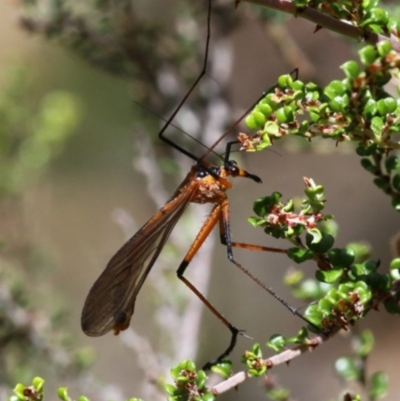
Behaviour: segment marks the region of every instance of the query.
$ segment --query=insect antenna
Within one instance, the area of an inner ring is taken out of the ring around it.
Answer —
[[[168,122],[168,126],[171,126],[177,130],[184,134],[190,138],[195,142],[205,148],[216,156],[221,159],[222,159],[221,155],[217,153],[192,135],[187,132],[176,125],[172,123],[171,119],[166,119],[156,113],[149,108],[139,102],[135,100],[131,101],[136,104],[148,112],[152,114],[162,120],[167,124]],[[174,144],[173,148],[174,148],[180,151],[181,147],[177,145],[177,147],[175,142],[173,142]],[[190,158],[197,160],[197,157],[194,156]],[[163,128],[164,132],[167,127],[163,126]],[[164,136],[161,138],[165,138]]]
[[[206,152],[201,156],[199,160],[203,160],[218,144],[238,126],[241,122],[253,109],[267,94],[272,92],[276,88],[280,85],[277,84],[269,88],[265,91],[262,94],[234,123],[219,137],[217,141],[214,142],[212,146],[210,146]],[[296,68],[289,73],[292,75],[294,80],[298,80],[298,72],[300,71]],[[228,159],[229,157],[230,149],[231,145],[229,147],[229,153],[226,149],[226,153],[228,153]],[[238,143],[240,141],[234,141],[234,143]],[[227,160],[227,158],[224,159]]]

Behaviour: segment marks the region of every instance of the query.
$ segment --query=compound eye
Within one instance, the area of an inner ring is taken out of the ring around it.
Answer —
[[[208,172],[207,171],[203,169],[199,169],[197,172],[197,178],[203,178],[207,176],[208,174]]]
[[[220,168],[215,166],[214,166],[210,169],[212,174],[216,176],[219,176],[220,172]]]
[[[237,165],[237,162],[233,160],[230,160],[229,163],[229,170],[232,175],[236,175],[239,174],[239,169]]]

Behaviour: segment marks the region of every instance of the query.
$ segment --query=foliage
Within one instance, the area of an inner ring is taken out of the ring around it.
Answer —
[[[375,177],[374,182],[376,186],[390,196],[394,207],[400,210],[400,176],[398,172],[400,165],[398,157],[390,152],[398,150],[399,146],[395,138],[400,127],[399,106],[397,100],[384,91],[383,86],[388,83],[392,75],[397,75],[400,64],[399,54],[392,50],[389,42],[381,42],[376,47],[369,45],[359,51],[362,68],[354,61],[346,62],[342,67],[346,76],[343,81],[333,80],[324,89],[312,82],[305,84],[299,80],[293,80],[290,75],[280,77],[278,85],[273,93],[268,93],[255,107],[246,119],[246,126],[251,129],[257,129],[257,133],[251,136],[241,133],[242,149],[252,151],[261,150],[272,145],[273,141],[289,135],[302,137],[310,141],[317,137],[334,140],[338,145],[342,142],[355,142],[357,154],[362,157],[361,166]]]

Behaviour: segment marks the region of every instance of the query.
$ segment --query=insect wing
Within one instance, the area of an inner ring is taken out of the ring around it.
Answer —
[[[114,329],[115,335],[128,327],[132,316],[136,297],[145,279],[160,253],[173,228],[179,219],[189,202],[196,187],[196,181],[192,180],[186,183],[186,179],[170,201],[165,205],[132,237],[125,243],[109,262],[103,272],[92,287],[86,299],[82,313],[81,322],[82,329],[88,336],[101,336]]]

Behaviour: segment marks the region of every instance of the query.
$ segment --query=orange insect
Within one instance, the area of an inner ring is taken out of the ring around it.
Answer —
[[[232,248],[239,247],[254,250],[286,253],[282,249],[232,242],[231,238],[229,216],[229,203],[226,193],[232,186],[229,177],[245,177],[261,184],[260,178],[241,169],[235,161],[229,159],[231,147],[239,141],[228,142],[222,166],[215,166],[205,161],[204,157],[240,122],[243,117],[236,122],[202,157],[198,158],[163,135],[166,129],[190,94],[205,73],[210,39],[210,22],[211,0],[209,2],[206,47],[204,64],[201,73],[159,133],[160,139],[196,161],[183,181],[168,202],[132,237],[122,246],[109,262],[103,272],[92,287],[86,299],[82,313],[81,322],[83,331],[90,336],[101,336],[113,330],[115,334],[128,328],[134,309],[137,296],[146,278],[157,259],[171,232],[189,203],[210,203],[214,206],[178,269],[177,275],[223,323],[230,331],[232,335],[228,348],[214,361],[205,366],[209,367],[229,354],[235,346],[237,335],[241,332],[225,318],[184,275],[186,268],[214,227],[219,224],[221,243],[227,246],[227,258],[293,312],[298,313],[272,290],[267,287],[234,259]]]

